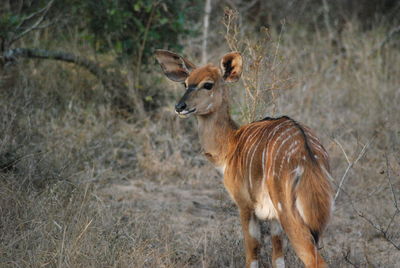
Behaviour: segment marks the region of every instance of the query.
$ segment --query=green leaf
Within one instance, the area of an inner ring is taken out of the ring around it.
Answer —
[[[134,11],[139,12],[141,9],[142,5],[141,1],[137,1],[139,2],[135,3],[133,7]]]

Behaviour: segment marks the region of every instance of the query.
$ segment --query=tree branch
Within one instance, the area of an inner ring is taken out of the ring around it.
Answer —
[[[99,66],[94,62],[83,57],[77,56],[73,54],[59,51],[52,51],[41,49],[19,48],[11,49],[4,52],[3,57],[6,62],[13,61],[20,57],[28,58],[49,59],[63,61],[73,63],[85,68],[91,72],[92,74],[101,79],[107,73]]]
[[[17,30],[19,30],[25,22],[31,19],[37,15],[40,14],[40,16],[31,26],[27,28],[9,41],[8,46],[9,46],[13,43],[21,38],[25,35],[32,31],[40,28],[40,25],[43,21],[47,13],[53,4],[55,0],[51,0],[45,7],[31,14],[27,17],[22,20],[21,23],[17,26]]]
[[[210,17],[211,9],[211,0],[206,0],[204,14],[203,27],[203,31],[202,50],[202,61],[201,59],[202,64],[206,64],[208,59],[207,57],[208,53],[207,49],[209,26]]]
[[[100,80],[106,91],[108,91],[112,97],[112,103],[115,108],[126,110],[131,112],[133,109],[133,103],[131,99],[128,95],[128,88],[122,83],[123,79],[116,73],[109,74],[106,70],[97,64],[97,63],[86,58],[69,53],[58,51],[51,51],[42,49],[20,48],[13,49],[10,49],[4,52],[3,59],[6,63],[15,61],[21,57],[25,58],[48,59],[67,62],[75,64],[86,69]]]

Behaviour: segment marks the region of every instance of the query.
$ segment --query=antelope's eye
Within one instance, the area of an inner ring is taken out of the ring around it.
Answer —
[[[213,83],[205,83],[203,86],[204,89],[211,90],[213,86]]]

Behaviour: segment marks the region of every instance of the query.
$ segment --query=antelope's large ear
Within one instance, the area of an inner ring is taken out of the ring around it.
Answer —
[[[157,60],[161,66],[165,75],[171,80],[177,82],[183,82],[189,75],[192,70],[196,68],[194,64],[175,53],[165,50],[156,50],[155,55]]]
[[[223,79],[227,82],[235,82],[239,80],[240,76],[241,76],[243,63],[241,54],[238,52],[232,52],[225,54],[221,60],[221,68],[223,76]]]

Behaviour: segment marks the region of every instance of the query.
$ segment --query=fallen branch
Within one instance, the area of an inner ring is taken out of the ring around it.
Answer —
[[[127,86],[123,84],[124,79],[116,73],[110,73],[95,62],[84,57],[69,53],[58,51],[53,51],[41,49],[21,48],[16,48],[14,49],[9,49],[3,53],[3,60],[6,64],[10,62],[14,62],[19,58],[25,58],[48,59],[72,63],[84,68],[87,70],[99,79],[107,92],[109,92],[112,97],[112,104],[115,108],[125,110],[132,112],[135,104],[129,96]]]
[[[20,48],[16,48],[14,49],[10,49],[5,51],[3,55],[5,62],[12,62],[16,60],[21,57],[28,58],[49,59],[56,60],[73,63],[80,66],[86,68],[90,72],[101,80],[106,73],[99,65],[94,62],[83,57],[78,56],[73,54],[59,51],[51,51],[42,49]]]

